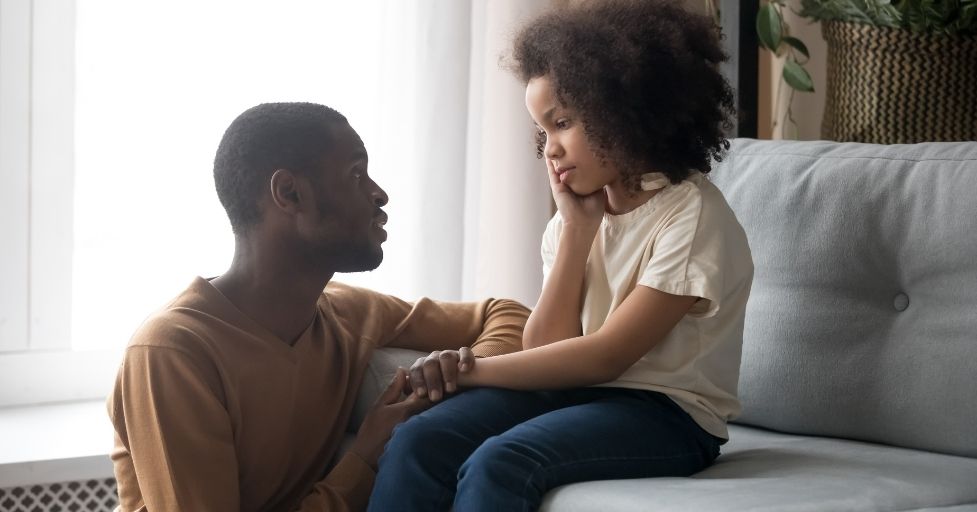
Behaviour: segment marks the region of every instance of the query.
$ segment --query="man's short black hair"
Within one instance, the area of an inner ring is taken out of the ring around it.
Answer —
[[[692,169],[709,173],[712,160],[721,158],[729,144],[723,133],[732,127],[732,118],[735,112],[732,91],[719,70],[719,64],[727,59],[720,43],[720,32],[710,18],[686,11],[677,0],[601,0],[580,3],[542,15],[526,25],[516,37],[510,67],[525,82],[544,75],[549,78],[561,103],[574,109],[582,118],[591,147],[599,157],[617,165],[631,190],[640,189],[640,175],[651,170],[664,172],[674,184],[685,179]],[[537,154],[542,157],[544,140],[537,139]]]
[[[333,136],[332,127],[338,122],[346,122],[346,118],[334,109],[318,104],[297,102],[293,103],[266,103],[250,108],[238,116],[225,131],[217,151],[214,164],[214,177],[217,194],[226,211],[235,234],[244,234],[262,219],[258,202],[274,170],[283,169],[312,176],[330,147]]]

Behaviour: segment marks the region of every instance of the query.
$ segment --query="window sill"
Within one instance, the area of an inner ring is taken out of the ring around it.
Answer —
[[[107,478],[114,476],[109,456],[113,441],[113,430],[107,415],[104,400],[0,408],[0,488],[59,482]]]

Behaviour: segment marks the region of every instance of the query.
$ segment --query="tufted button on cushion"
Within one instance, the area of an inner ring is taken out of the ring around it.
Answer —
[[[894,301],[894,306],[895,310],[901,312],[906,310],[909,304],[909,298],[905,293],[900,293],[895,296]]]
[[[977,355],[977,236],[977,205],[972,196],[977,187],[977,142],[882,145],[826,142],[760,141],[737,139],[724,159],[709,176],[724,194],[747,233],[756,270],[745,319],[739,390],[743,411],[737,422],[788,433],[855,439],[977,458],[977,372],[973,371]],[[909,308],[909,286],[914,294]]]

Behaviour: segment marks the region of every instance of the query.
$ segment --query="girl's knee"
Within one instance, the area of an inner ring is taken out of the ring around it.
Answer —
[[[413,454],[426,452],[437,446],[438,440],[442,438],[444,430],[447,426],[440,425],[438,419],[427,418],[420,415],[410,418],[395,427],[383,454],[396,453],[398,457],[412,457]]]
[[[493,509],[502,510],[535,510],[547,488],[541,469],[542,465],[522,443],[502,436],[495,436],[487,440],[467,459],[458,472],[456,510],[459,503],[494,503]]]
[[[471,454],[459,470],[459,481],[471,476],[494,478],[500,475],[513,475],[530,473],[539,467],[540,463],[531,455],[531,451],[524,445],[503,435],[489,438]]]

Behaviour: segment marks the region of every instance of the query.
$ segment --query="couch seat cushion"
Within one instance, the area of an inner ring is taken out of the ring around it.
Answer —
[[[837,510],[854,511],[898,511],[966,505],[952,510],[977,510],[977,459],[945,455],[860,442],[783,434],[735,425],[730,425],[731,441],[723,446],[722,455],[712,467],[690,478],[664,478],[589,482],[565,486],[548,493],[541,512],[603,511],[654,511],[739,510],[784,512]]]

